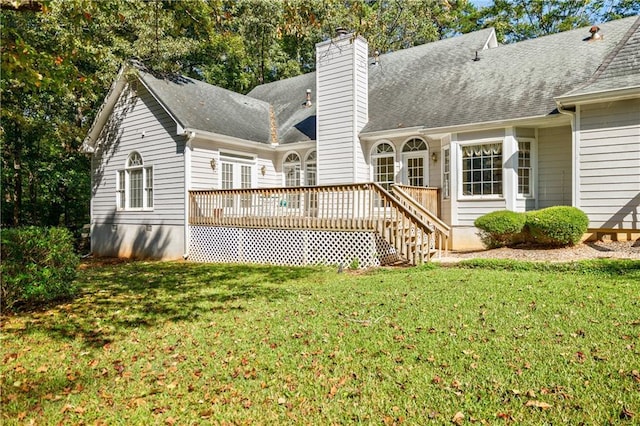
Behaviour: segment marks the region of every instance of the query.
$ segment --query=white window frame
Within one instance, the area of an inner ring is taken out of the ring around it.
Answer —
[[[427,142],[423,139],[419,137],[411,137],[402,144],[401,156],[402,160],[402,181],[408,185],[412,185],[409,179],[409,160],[418,158],[422,159],[423,164],[422,167],[422,179],[423,183],[422,187],[429,187],[429,148]],[[407,145],[414,141],[419,141],[423,143],[425,148],[424,150],[412,150],[406,151]]]
[[[317,150],[312,150],[306,155],[304,163],[304,186],[317,186]],[[313,168],[313,183],[310,183],[310,169]]]
[[[296,187],[302,186],[302,158],[300,154],[294,151],[288,151],[282,158],[282,171],[283,187],[289,187],[291,186]],[[293,168],[293,171],[296,175],[295,181],[292,185],[288,180],[287,176],[289,168]],[[293,154],[297,157],[297,161],[293,162],[286,162]]]
[[[518,145],[518,151],[517,173],[518,177],[517,188],[517,199],[535,199],[536,189],[535,182],[536,182],[537,140],[534,138],[518,137],[516,138]],[[520,142],[528,143],[530,144],[529,161],[529,194],[524,194],[520,193]]]
[[[386,140],[382,140],[373,145],[371,152],[371,176],[373,181],[379,184],[384,188],[387,183],[390,186],[395,183],[395,179],[397,172],[396,152],[396,148],[392,142]],[[377,181],[377,166],[378,168],[377,160],[381,158],[391,158],[393,170],[392,171],[392,179],[389,181]],[[378,147],[385,144],[388,145],[392,148],[392,152],[377,153]]]
[[[442,193],[443,199],[451,199],[451,150],[450,146],[447,146],[442,149],[441,157],[442,159]]]
[[[457,176],[458,176],[457,191],[459,200],[502,200],[505,198],[504,194],[505,190],[504,153],[504,144],[502,139],[489,139],[485,140],[476,140],[463,143],[459,143],[458,147]],[[498,145],[501,151],[500,155],[501,159],[502,189],[501,194],[464,194],[464,172],[463,168],[464,156],[464,149],[471,147],[481,146],[483,145]]]
[[[132,151],[128,155],[123,168],[116,171],[116,184],[115,189],[116,201],[116,207],[118,211],[152,211],[154,207],[154,194],[153,185],[154,181],[153,166],[145,163],[144,159],[138,151]],[[141,202],[141,206],[131,207],[132,197],[132,192],[131,177],[133,172],[141,172],[140,192]],[[133,164],[130,163],[134,155],[139,157],[139,164]]]

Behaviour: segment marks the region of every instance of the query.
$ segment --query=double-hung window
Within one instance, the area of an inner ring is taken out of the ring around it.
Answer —
[[[443,150],[443,154],[442,156],[443,160],[442,167],[442,183],[443,199],[450,199],[451,172],[450,148],[448,147]]]
[[[502,196],[503,169],[502,152],[502,142],[488,143],[462,146],[462,196]]]
[[[533,179],[532,156],[532,142],[525,140],[518,140],[518,195],[524,197],[529,197],[533,196],[532,185]]]
[[[148,210],[153,209],[153,167],[145,165],[141,155],[135,151],[128,156],[125,168],[117,171],[116,178],[116,205],[119,210]]]

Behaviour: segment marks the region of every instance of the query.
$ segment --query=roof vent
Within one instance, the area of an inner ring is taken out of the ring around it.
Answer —
[[[475,52],[475,58],[474,56],[473,61],[480,61],[481,58],[479,56],[478,51]]]
[[[335,31],[336,31],[336,37],[342,38],[346,36],[348,33],[348,32],[345,28],[341,27],[337,27]]]
[[[603,35],[599,33],[600,29],[597,25],[593,25],[589,30],[589,31],[591,35],[589,39],[590,41],[594,41],[603,39]]]
[[[375,50],[373,56],[373,60],[372,65],[378,65],[379,63],[379,58],[380,54],[378,50]]]
[[[306,106],[307,108],[312,106],[311,97],[311,89],[306,89],[306,100],[304,104],[305,108]]]

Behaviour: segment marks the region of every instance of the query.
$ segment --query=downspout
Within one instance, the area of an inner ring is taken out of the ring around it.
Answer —
[[[569,115],[571,122],[572,150],[572,162],[571,185],[571,198],[572,196],[571,204],[575,207],[579,207],[578,199],[579,171],[579,149],[578,118],[576,109],[573,111],[564,107],[557,101],[557,109],[562,114]]]
[[[188,136],[185,144],[184,155],[184,210],[184,242],[183,259],[188,259],[189,255],[189,239],[190,237],[189,224],[190,206],[189,193],[191,178],[191,155],[192,147],[191,142],[196,137],[196,133],[193,131],[188,131],[184,133]]]

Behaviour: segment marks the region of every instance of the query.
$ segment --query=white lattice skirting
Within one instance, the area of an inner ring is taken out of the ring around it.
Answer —
[[[339,231],[267,229],[199,226],[190,226],[190,248],[189,259],[197,262],[252,263],[286,265],[309,265],[318,264],[352,266],[356,264],[361,268],[377,266],[393,263],[399,260],[394,249],[377,233],[360,231],[355,232]]]

